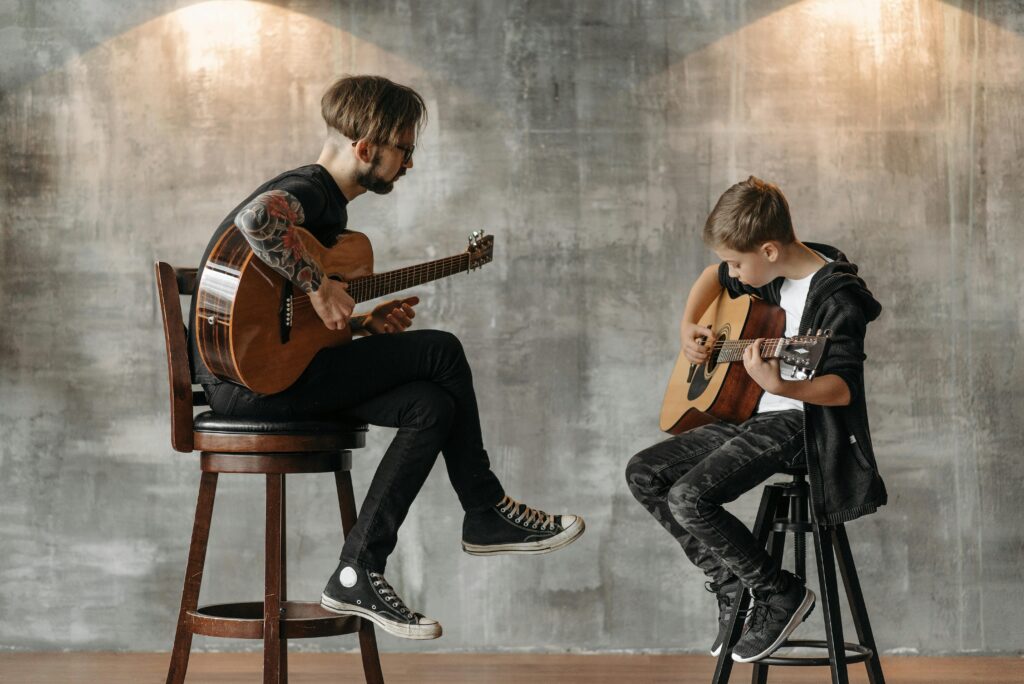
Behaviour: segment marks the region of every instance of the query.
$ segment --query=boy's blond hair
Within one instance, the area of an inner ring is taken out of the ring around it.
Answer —
[[[426,107],[421,96],[409,87],[397,84],[384,77],[376,76],[345,76],[334,82],[325,92],[321,101],[321,112],[326,124],[351,140],[365,139],[372,143],[380,145],[394,145],[398,143],[403,132],[411,128],[418,133],[426,122]]]
[[[711,247],[721,246],[740,252],[754,251],[759,245],[772,240],[785,244],[792,243],[795,239],[788,203],[781,190],[775,185],[764,181],[751,175],[747,180],[735,184],[722,194],[708,218],[703,229],[703,241]]]

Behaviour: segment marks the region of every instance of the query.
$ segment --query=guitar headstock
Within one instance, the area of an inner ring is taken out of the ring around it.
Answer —
[[[467,250],[469,257],[469,269],[472,270],[480,267],[493,259],[494,236],[490,235],[484,235],[483,230],[473,232],[469,237],[469,246]]]
[[[800,335],[783,339],[777,354],[778,358],[794,367],[794,377],[801,379],[809,379],[813,378],[827,349],[831,332],[819,330],[817,335]]]

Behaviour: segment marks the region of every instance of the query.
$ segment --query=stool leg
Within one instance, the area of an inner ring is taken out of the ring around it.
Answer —
[[[738,616],[745,613],[749,605],[750,599],[749,591],[741,585],[730,621],[730,625],[720,653],[713,678],[712,684],[724,684],[728,682],[733,663],[732,658],[732,647],[740,635],[743,625]],[[753,529],[753,534],[762,546],[766,544],[771,526],[769,518],[773,518],[781,497],[781,490],[777,487],[770,485],[765,487]]]
[[[167,684],[183,684],[186,675],[192,639],[192,634],[186,623],[187,612],[197,609],[214,502],[218,475],[214,472],[203,472],[201,476],[193,528],[175,637],[167,678]]]
[[[286,499],[286,475],[281,474],[281,530],[280,541],[281,549],[280,556],[281,560],[280,567],[280,599],[282,608],[281,613],[283,619],[286,615],[285,605],[287,598],[287,575],[286,542],[287,532]],[[288,640],[282,635],[280,642],[280,669],[279,684],[288,684]]]
[[[775,561],[777,570],[782,570],[784,556],[786,533],[773,530],[775,520],[779,518],[785,518],[789,512],[790,502],[786,497],[779,496],[777,506],[770,516],[769,528],[770,532],[768,545],[770,555]],[[762,663],[754,662],[751,680],[752,684],[767,684],[769,666]]]
[[[266,475],[265,583],[264,610],[264,684],[281,684],[281,660],[282,644],[280,636],[281,620],[282,564],[282,533],[283,475],[279,473],[272,473]]]
[[[831,532],[826,525],[813,524],[813,532],[821,593],[822,611],[824,618],[832,679],[833,684],[849,684],[839,602]]]
[[[870,684],[884,684],[884,678],[880,664],[878,653],[873,636],[864,599],[853,558],[847,534],[843,523],[834,527],[835,543],[838,551],[837,559],[860,644],[872,650],[873,655],[865,663]]]
[[[794,534],[794,573],[806,581],[806,537],[804,532],[797,530]],[[807,522],[809,518],[809,506],[806,486],[801,479],[802,496],[791,498],[790,520],[794,523],[800,523]]]
[[[360,650],[365,676],[367,684],[384,684],[373,625],[369,620],[362,620],[359,632]],[[346,471],[335,471],[336,487],[338,496],[344,534],[346,537],[356,522],[356,511],[350,473]]]

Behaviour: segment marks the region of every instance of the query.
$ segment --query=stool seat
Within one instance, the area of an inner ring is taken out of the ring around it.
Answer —
[[[285,434],[289,435],[355,432],[367,432],[367,424],[346,419],[328,420],[270,420],[254,418],[244,418],[227,416],[210,411],[206,411],[195,416],[193,420],[193,427],[196,432],[261,434]]]
[[[785,468],[780,471],[780,473],[792,476],[797,476],[801,475],[805,476],[808,474],[808,470],[806,466],[802,465],[798,466],[790,466]]]
[[[360,448],[364,446],[367,425],[347,419],[327,420],[272,420],[226,416],[212,411],[206,411],[193,417],[193,437],[195,449],[204,451],[230,453],[327,451]]]

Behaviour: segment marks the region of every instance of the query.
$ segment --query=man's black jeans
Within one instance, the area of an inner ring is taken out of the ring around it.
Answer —
[[[499,502],[505,494],[483,447],[480,423],[470,367],[457,336],[442,331],[424,330],[360,338],[346,345],[321,351],[295,385],[278,394],[262,396],[228,382],[207,387],[211,409],[230,416],[296,420],[330,417],[349,418],[375,425],[399,428],[383,457],[364,499],[356,526],[347,537],[340,558],[381,573],[396,544],[398,530],[440,452],[444,457],[449,477],[465,511],[485,509]]]
[[[757,414],[740,425],[721,422],[695,428],[641,451],[630,460],[626,470],[626,478],[632,494],[678,542],[689,559],[713,581],[722,584],[737,576],[746,587],[760,591],[779,590],[779,578],[774,562],[749,530],[722,507],[786,467],[804,464],[803,412],[798,409]]]

